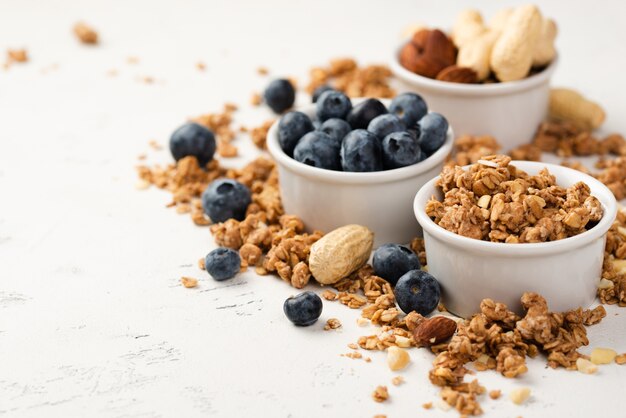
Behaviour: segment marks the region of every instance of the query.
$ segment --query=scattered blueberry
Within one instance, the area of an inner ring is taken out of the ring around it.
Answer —
[[[383,156],[383,164],[386,169],[391,169],[409,166],[420,162],[422,158],[422,152],[417,140],[408,132],[393,132],[385,137],[382,142]]]
[[[239,253],[232,249],[224,247],[220,247],[207,254],[205,258],[205,268],[210,275],[217,281],[221,281],[229,279],[235,276],[240,271],[241,265],[241,259]]]
[[[301,138],[294,150],[294,159],[300,162],[314,167],[332,170],[341,170],[340,152],[341,144],[329,135],[321,131],[314,131],[308,133]]]
[[[242,221],[245,217],[246,211],[248,206],[251,202],[251,194],[248,188],[243,184],[231,179],[220,179],[212,182],[202,194],[202,204],[204,211],[214,223],[223,222],[231,218]]]
[[[287,113],[281,117],[278,127],[278,138],[280,146],[285,153],[291,157],[294,149],[299,140],[307,133],[314,130],[314,126],[309,117],[304,113],[296,111],[292,111]]]
[[[417,270],[421,268],[418,256],[410,249],[405,246],[390,243],[381,246],[374,252],[373,259],[373,267],[376,275],[382,277],[393,285],[397,285],[398,279],[410,270]]]
[[[292,84],[287,79],[278,79],[271,82],[264,92],[264,99],[267,104],[275,113],[279,114],[292,107],[295,100],[295,90]]]
[[[431,313],[437,306],[439,302],[441,292],[439,284],[433,276],[426,272],[421,270],[412,270],[400,277],[394,289],[394,294],[397,302],[402,311],[408,314],[413,311],[425,316]]]
[[[323,122],[331,118],[337,118],[344,119],[348,113],[353,108],[350,100],[344,93],[333,90],[328,90],[320,95],[316,103],[318,119]]]
[[[351,131],[351,127],[345,120],[336,118],[332,118],[325,121],[319,128],[319,130],[327,134],[331,137],[336,140],[338,145],[340,145],[344,137]]]
[[[351,110],[346,119],[353,129],[367,129],[370,122],[379,115],[389,113],[383,103],[376,99],[370,98],[358,104]]]
[[[350,132],[343,140],[341,150],[341,160],[343,171],[360,172],[365,172],[380,171],[383,169],[382,158],[382,150],[380,140],[373,134],[363,129],[358,129]]]
[[[375,135],[382,141],[385,137],[391,133],[405,131],[406,129],[403,123],[396,115],[392,114],[384,114],[378,116],[371,121],[366,129],[371,132]]]
[[[296,325],[301,326],[309,326],[316,322],[321,315],[323,306],[321,298],[315,293],[310,291],[306,291],[295,296],[290,297],[284,302],[283,309],[285,314],[290,321]]]
[[[405,126],[410,127],[417,123],[422,118],[426,115],[428,110],[426,102],[422,98],[422,97],[414,93],[403,93],[393,98],[389,108],[389,112],[395,114],[404,122]]]
[[[327,85],[321,85],[315,89],[312,95],[312,103],[316,103],[321,95],[322,94],[327,91],[334,90],[331,86]]]
[[[418,123],[419,133],[418,142],[422,150],[429,155],[433,153],[441,147],[446,140],[448,128],[448,121],[440,113],[431,112],[422,118]]]
[[[174,131],[170,138],[170,150],[175,160],[177,161],[186,156],[195,156],[200,166],[204,167],[208,162],[212,160],[216,149],[216,142],[213,132],[205,127],[196,123],[186,123]]]

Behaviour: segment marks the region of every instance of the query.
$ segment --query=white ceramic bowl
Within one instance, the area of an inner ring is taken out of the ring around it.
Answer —
[[[453,140],[452,129],[448,130],[447,138],[443,146],[427,159],[417,164],[396,169],[369,173],[343,172],[315,168],[296,161],[283,152],[278,141],[278,120],[268,131],[267,142],[268,150],[278,164],[281,197],[286,213],[296,214],[302,219],[309,230],[319,230],[326,232],[347,224],[359,224],[369,227],[374,233],[374,247],[387,243],[408,243],[412,238],[421,234],[421,230],[412,212],[412,202],[417,190],[429,180],[441,172],[446,156],[451,152]],[[315,114],[315,105],[300,110],[313,118]],[[388,105],[389,101],[382,100],[383,104]],[[352,100],[356,105],[360,100]]]
[[[555,175],[559,186],[567,187],[581,180],[589,185],[592,194],[601,202],[604,212],[603,217],[595,227],[579,235],[552,242],[513,244],[487,242],[458,235],[439,226],[426,215],[425,206],[432,195],[441,200],[443,196],[441,190],[435,187],[436,177],[424,185],[417,194],[414,201],[415,216],[423,228],[429,272],[438,280],[442,287],[442,298],[447,309],[461,317],[468,317],[479,310],[480,301],[486,297],[504,303],[512,310],[521,313],[520,297],[527,291],[537,292],[546,298],[551,309],[555,311],[563,311],[588,306],[594,301],[597,287],[601,275],[606,235],[616,216],[617,204],[614,196],[608,188],[592,177],[575,170],[561,166],[536,162],[514,161],[512,164],[532,175],[536,174],[545,166]]]
[[[430,110],[442,113],[448,120],[457,135],[490,135],[496,138],[502,145],[505,152],[531,141],[539,124],[543,121],[547,114],[549,99],[550,79],[558,63],[558,56],[553,60],[549,66],[539,73],[518,81],[488,84],[466,84],[440,81],[418,75],[401,66],[398,57],[401,46],[396,51],[391,61],[391,70],[403,83],[405,90],[416,92],[426,100]]]

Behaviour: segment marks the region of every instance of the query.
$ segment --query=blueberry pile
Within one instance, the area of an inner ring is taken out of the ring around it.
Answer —
[[[278,138],[281,148],[287,155],[304,164],[323,169],[354,172],[369,172],[393,169],[415,164],[426,159],[443,145],[447,136],[448,122],[440,113],[428,112],[426,103],[419,95],[412,93],[404,93],[395,97],[388,108],[377,99],[370,98],[354,106],[346,95],[327,86],[323,86],[314,91],[313,100],[316,105],[316,120],[312,121],[306,114],[296,111],[287,112],[280,120],[278,128]]]
[[[422,315],[429,315],[438,305],[440,300],[441,292],[439,284],[433,276],[421,269],[419,258],[412,250],[405,246],[396,244],[386,244],[381,246],[374,252],[372,264],[376,275],[381,277],[394,286],[394,294],[397,303],[403,312],[408,313],[415,311]]]

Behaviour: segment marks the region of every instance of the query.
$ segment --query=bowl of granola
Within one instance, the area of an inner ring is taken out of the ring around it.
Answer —
[[[547,115],[549,103],[550,81],[558,63],[558,57],[554,44],[556,25],[553,20],[543,16],[535,5],[525,5],[512,9],[506,9],[499,12],[488,22],[483,22],[483,17],[478,11],[469,9],[461,12],[450,31],[444,31],[432,28],[418,28],[410,39],[405,41],[393,51],[390,65],[393,72],[403,83],[405,89],[419,93],[427,100],[433,110],[446,114],[457,135],[489,135],[499,139],[505,152],[529,142],[532,138],[538,125]]]
[[[481,299],[489,298],[503,302],[517,312],[523,312],[519,297],[525,292],[536,292],[545,296],[549,304],[559,311],[588,306],[593,302],[601,275],[607,233],[617,214],[617,202],[609,189],[593,177],[563,166],[527,161],[512,161],[508,156],[489,156],[472,165],[463,167],[445,167],[441,174],[424,185],[414,199],[415,216],[423,229],[429,272],[439,280],[445,305],[452,313],[467,317],[478,311]]]
[[[408,243],[416,236],[421,234],[421,228],[412,213],[412,203],[414,195],[421,186],[440,172],[452,148],[453,138],[452,130],[446,125],[442,142],[437,149],[425,155],[416,162],[402,167],[392,168],[386,167],[378,171],[361,172],[336,169],[324,169],[305,159],[299,161],[295,159],[299,150],[296,146],[291,153],[285,150],[279,138],[279,120],[268,130],[267,141],[268,150],[276,162],[279,175],[281,199],[286,212],[297,214],[309,229],[327,232],[348,224],[357,224],[366,226],[374,232],[374,248],[386,243]],[[323,127],[316,120],[316,106],[310,106],[293,113],[301,113],[308,116],[318,127],[306,135],[322,131]],[[358,108],[361,104],[374,99],[353,99],[354,109]],[[346,136],[342,142],[342,155],[340,164],[346,156],[344,148]],[[383,99],[378,102],[388,107],[391,101]],[[311,143],[319,143],[323,140],[321,136]],[[364,128],[351,131],[363,133]],[[330,158],[326,157],[324,162],[328,162]]]

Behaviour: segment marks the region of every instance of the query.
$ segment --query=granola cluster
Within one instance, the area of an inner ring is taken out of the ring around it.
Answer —
[[[392,73],[388,67],[381,65],[371,65],[360,67],[354,59],[348,58],[338,58],[330,61],[329,65],[325,67],[313,67],[310,71],[310,83],[306,86],[307,93],[312,94],[315,89],[325,84],[330,84],[336,89],[341,91],[350,97],[366,97],[389,98],[395,96],[395,91],[390,87],[389,83]]]
[[[609,304],[618,304],[623,307],[626,306],[626,210],[622,207],[618,212],[615,222],[608,231],[602,277],[598,290],[598,295],[602,303]]]
[[[444,193],[444,201],[439,201],[433,197],[426,205],[426,212],[439,226],[463,236],[495,242],[516,243],[525,243],[553,241],[577,235],[591,228],[601,219],[603,212],[600,202],[590,194],[590,189],[585,183],[579,182],[568,188],[557,186],[555,177],[545,168],[536,175],[531,176],[510,164],[511,158],[503,155],[495,155],[483,158],[466,170],[461,167],[445,166],[437,184]]]
[[[480,306],[481,312],[471,318],[460,322],[456,333],[449,342],[430,347],[436,355],[429,377],[432,383],[442,388],[440,394],[441,398],[464,415],[480,415],[482,411],[478,402],[478,396],[486,391],[476,380],[469,383],[464,383],[464,377],[469,371],[465,366],[472,361],[476,371],[494,369],[506,377],[511,378],[527,373],[526,357],[534,357],[541,350],[547,353],[548,365],[553,368],[564,367],[571,370],[576,369],[576,360],[585,357],[576,350],[589,343],[586,333],[586,326],[598,323],[607,313],[601,305],[592,310],[579,309],[562,313],[550,312],[544,298],[534,293],[525,293],[521,300],[526,313],[523,318],[510,311],[504,304],[487,299],[483,300]]]
[[[582,129],[571,123],[562,121],[560,122],[545,122],[540,125],[532,142],[533,146],[544,152],[550,152],[562,157],[600,155],[612,154],[619,156],[626,156],[626,141],[623,136],[616,134],[609,135],[603,139],[596,138],[591,131]]]
[[[172,200],[167,207],[176,207],[177,213],[190,213],[193,221],[198,225],[206,225],[210,223],[204,215],[202,208],[200,197],[210,182],[224,175],[226,170],[222,168],[217,160],[212,160],[203,169],[199,164],[196,158],[191,156],[183,158],[177,162],[163,167],[156,165],[152,167],[144,165],[137,167],[139,177],[144,182],[141,187],[152,185],[168,191],[172,194]]]
[[[455,139],[452,155],[451,156],[446,163],[447,166],[463,166],[475,163],[486,155],[493,155],[500,151],[501,146],[495,138],[491,136],[477,136],[463,135]]]
[[[74,33],[81,43],[85,44],[94,45],[98,43],[98,35],[97,31],[85,23],[83,22],[79,22],[74,25],[73,30]]]
[[[233,113],[237,110],[237,106],[232,104],[225,104],[222,112],[204,114],[192,119],[195,122],[205,126],[210,130],[215,133],[217,141],[217,153],[223,158],[235,157],[239,154],[236,146],[231,143],[235,138],[236,134],[231,126]]]

